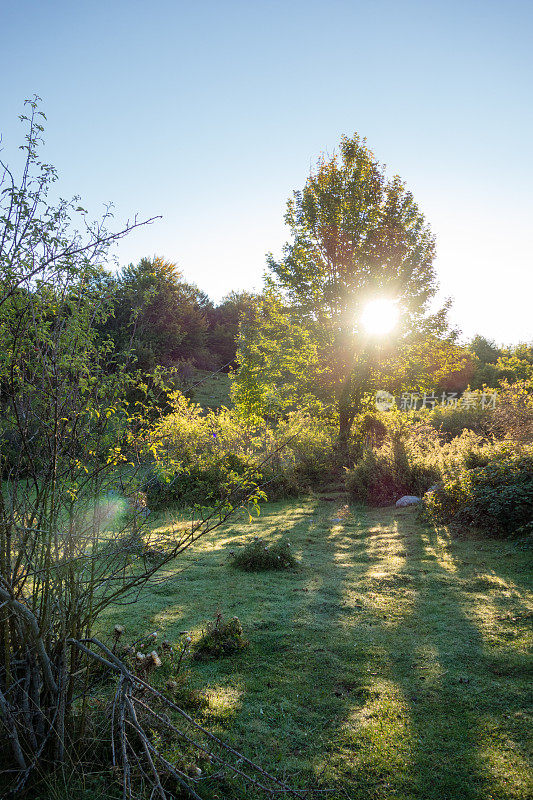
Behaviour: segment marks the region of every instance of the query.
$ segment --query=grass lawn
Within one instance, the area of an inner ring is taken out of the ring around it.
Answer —
[[[192,682],[206,692],[208,706],[202,713],[204,723],[261,765],[301,786],[312,784],[333,790],[322,797],[436,800],[497,800],[533,797],[531,761],[533,668],[529,655],[533,602],[530,554],[509,543],[475,539],[452,539],[417,522],[414,510],[339,508],[334,503],[309,500],[267,504],[253,524],[237,521],[194,546],[164,583],[142,596],[135,605],[114,611],[113,622],[120,620],[130,636],[157,629],[173,642],[184,629],[196,637],[217,612],[240,618],[251,645],[241,654],[205,664],[191,665]],[[270,539],[286,536],[302,565],[298,572],[243,573],[230,565],[228,553],[256,535]],[[206,781],[205,797],[231,797]]]

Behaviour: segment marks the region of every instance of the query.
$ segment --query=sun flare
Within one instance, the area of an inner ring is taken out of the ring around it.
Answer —
[[[398,322],[399,312],[395,301],[383,298],[371,301],[364,307],[361,317],[361,322],[363,327],[368,334],[377,335],[384,335],[392,331]]]

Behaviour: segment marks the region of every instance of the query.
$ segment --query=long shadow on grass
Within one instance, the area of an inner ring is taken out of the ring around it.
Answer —
[[[322,550],[332,558],[331,569],[322,564],[322,575],[331,574],[328,582],[299,613],[300,623],[310,625],[326,608],[336,647],[317,660],[310,658],[301,676],[303,686],[313,681],[310,700],[329,713],[323,744],[325,751],[330,750],[328,777],[354,798],[399,796],[424,800],[486,800],[498,787],[489,771],[483,738],[485,721],[501,726],[510,713],[519,712],[525,696],[525,685],[502,685],[494,675],[525,676],[527,663],[513,652],[489,653],[477,623],[473,591],[498,585],[499,577],[485,579],[475,571],[484,564],[463,565],[451,555],[449,544],[436,532],[414,523],[411,515],[381,513],[365,516],[359,509],[360,524],[329,535],[331,546]],[[336,718],[331,718],[332,704],[323,701],[323,691],[341,695],[343,702],[336,707]],[[501,797],[515,797],[512,785],[508,794],[504,788]],[[520,746],[515,743],[515,755],[521,759]],[[366,521],[367,531],[360,535]]]
[[[407,636],[400,629],[388,637],[388,652],[391,674],[401,689],[408,711],[413,764],[411,769],[412,791],[415,797],[461,800],[486,798],[486,772],[480,752],[479,721],[480,716],[478,675],[483,659],[483,643],[479,630],[467,612],[467,604],[454,585],[454,564],[448,555],[446,559],[439,558],[437,543],[432,548],[430,531],[424,532],[407,518],[398,517],[397,529],[406,550],[406,569],[412,564],[416,565],[417,593],[411,613],[406,621]]]
[[[386,652],[386,662],[383,666],[399,689],[407,712],[406,734],[410,741],[411,768],[402,781],[405,795],[430,800],[481,800],[490,796],[495,787],[486,762],[484,722],[488,719],[501,724],[504,714],[519,709],[524,696],[516,685],[502,686],[492,677],[488,668],[493,661],[477,623],[473,590],[484,587],[483,577],[472,575],[472,567],[455,560],[437,532],[414,524],[411,518],[398,514],[396,521],[397,536],[402,542],[405,562],[393,575],[398,586],[408,578],[413,600],[411,610],[398,625],[386,626],[382,631],[382,639]],[[520,659],[509,653],[511,667],[520,673]]]
[[[353,510],[350,518],[334,522],[336,511],[331,505],[321,504],[298,515],[281,508],[268,514],[261,523],[269,536],[283,535],[292,539],[304,562],[298,574],[245,574],[221,563],[236,540],[230,536],[219,551],[204,554],[174,598],[179,604],[168,618],[170,627],[187,627],[216,607],[240,617],[252,642],[248,654],[202,667],[202,677],[212,684],[239,684],[239,703],[228,730],[240,746],[269,769],[282,767],[302,785],[310,783],[310,764],[326,783],[338,787],[339,797],[387,799],[395,796],[423,800],[488,800],[488,776],[479,739],[482,717],[501,717],[503,713],[520,707],[520,692],[513,686],[495,686],[486,650],[475,617],[468,581],[476,581],[474,568],[451,558],[449,544],[401,514]],[[516,660],[508,663],[520,672],[524,664]],[[501,653],[502,670],[507,662]]]

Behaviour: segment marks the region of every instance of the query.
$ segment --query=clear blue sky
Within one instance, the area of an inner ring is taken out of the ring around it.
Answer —
[[[62,195],[78,193],[95,215],[103,201],[114,201],[119,221],[136,212],[148,216],[162,213],[164,220],[123,240],[116,252],[122,264],[156,253],[179,263],[185,275],[217,299],[232,288],[259,288],[267,250],[278,254],[287,235],[283,223],[284,204],[294,189],[302,187],[311,165],[322,151],[333,151],[342,133],[362,133],[377,157],[406,180],[438,238],[437,266],[443,293],[455,297],[454,318],[468,336],[478,331],[503,343],[533,339],[533,2],[529,0],[426,0],[419,2],[372,0],[260,0],[204,2],[115,0],[59,1],[0,0],[0,125],[7,159],[22,140],[18,118],[24,98],[39,93],[48,118],[45,157],[60,170]]]

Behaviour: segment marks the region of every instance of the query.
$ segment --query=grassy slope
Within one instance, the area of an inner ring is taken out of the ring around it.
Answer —
[[[221,406],[232,407],[230,396],[231,380],[229,375],[225,373],[210,373],[205,371],[197,370],[194,382],[196,385],[193,390],[192,400],[206,409],[219,409]]]
[[[416,798],[420,800],[496,800],[533,797],[533,784],[527,759],[528,729],[531,735],[531,662],[526,658],[533,603],[529,555],[501,542],[449,539],[446,534],[421,527],[410,510],[351,511],[338,523],[335,504],[309,500],[266,505],[258,521],[233,525],[200,544],[181,561],[186,569],[116,615],[132,634],[158,629],[174,641],[185,628],[198,635],[204,622],[219,610],[228,616],[239,615],[252,646],[241,655],[193,667],[193,680],[208,691],[210,706],[208,724],[270,770],[291,775],[303,786],[320,776],[320,785],[334,787],[333,798]],[[299,573],[242,573],[228,565],[228,551],[257,534],[271,538],[286,535],[303,564]],[[210,797],[221,797],[214,788]]]

